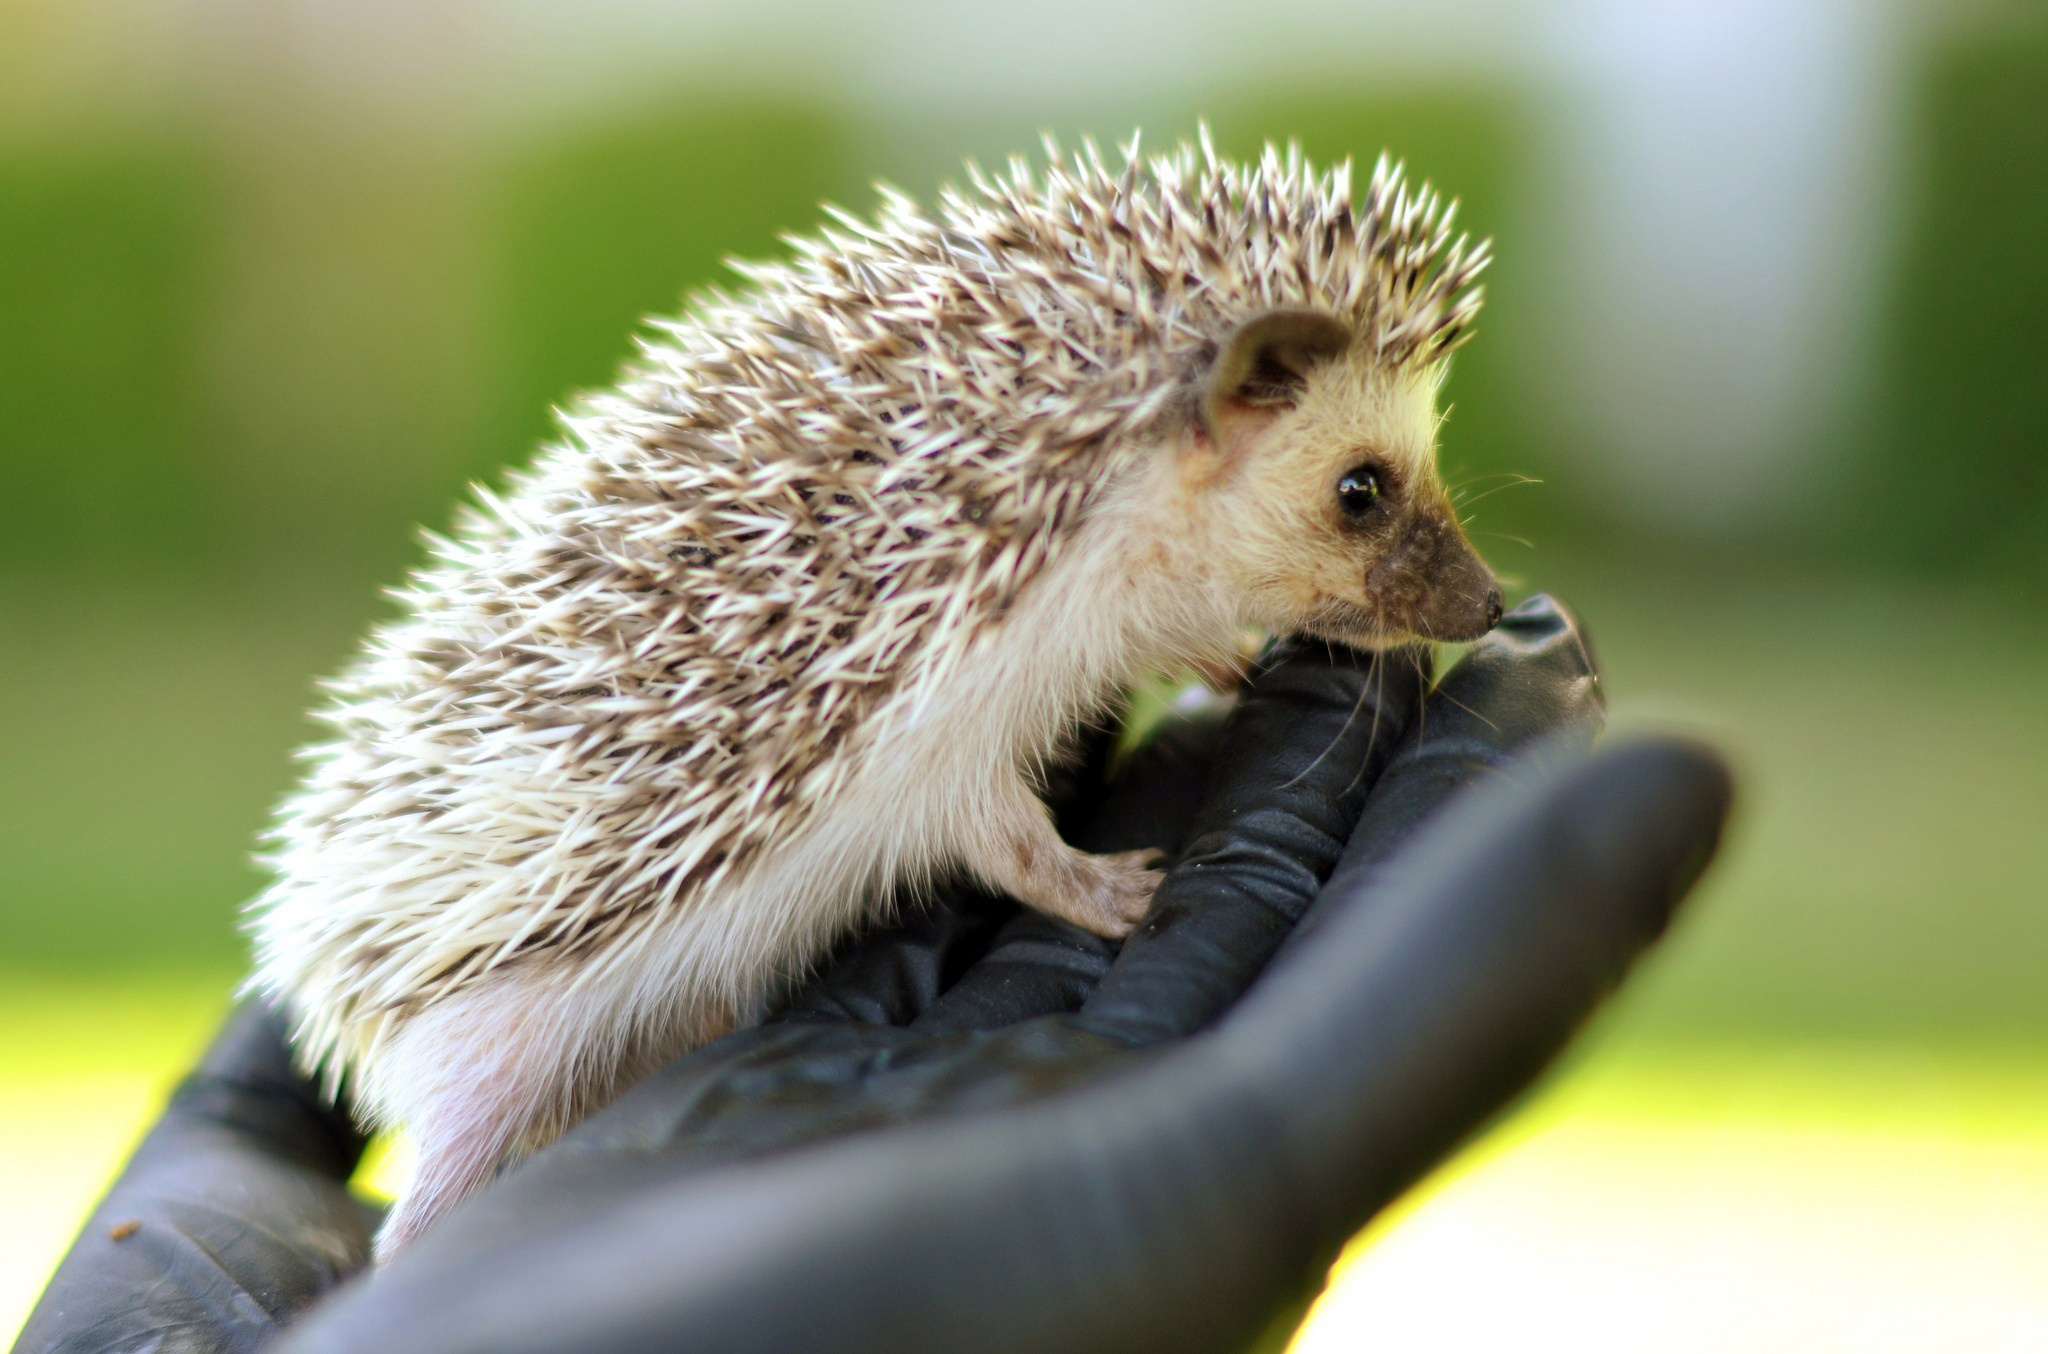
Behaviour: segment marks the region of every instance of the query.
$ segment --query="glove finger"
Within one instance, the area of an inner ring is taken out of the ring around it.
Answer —
[[[1644,948],[1653,943],[1716,849],[1732,793],[1728,770],[1710,750],[1679,740],[1653,740],[1610,751],[1559,772],[1499,780],[1447,810],[1397,858],[1327,899],[1329,917],[1318,943],[1290,951],[1221,1026],[1215,1054],[1242,1079],[1236,1094],[1268,1108],[1284,1178],[1299,1182],[1301,1206],[1329,1251],[1530,1083]]]
[[[1200,688],[1183,693],[1139,746],[1106,774],[1101,791],[1084,811],[1061,815],[1061,832],[1071,844],[1087,852],[1104,853],[1152,847],[1174,855],[1180,850],[1202,802],[1207,780],[1238,702]]]
[[[987,950],[992,939],[1016,911],[1015,904],[963,885],[928,906],[914,907],[892,924],[843,940],[818,973],[771,1016],[767,1022],[905,1024],[932,1006],[957,977]]]
[[[992,1029],[1029,1019],[1076,1010],[1108,969],[1115,949],[1111,943],[1028,909],[1019,909],[998,933],[994,943],[961,978],[910,1024],[921,1033],[936,1034]]]
[[[346,1188],[365,1141],[345,1113],[327,1103],[292,1066],[283,1020],[251,1004],[234,1013],[197,1069],[183,1083],[68,1252],[19,1337],[19,1350],[159,1348],[166,1339],[180,1348],[251,1349],[295,1310],[366,1262],[375,1218]]]
[[[1371,785],[1420,709],[1427,657],[1408,649],[1371,657],[1311,641],[1285,647],[1245,695],[1218,752],[1206,796],[1181,856],[1164,880],[1152,908],[1080,1014],[1087,1029],[1124,1043],[1145,1044],[1182,1035],[1204,1024],[1229,1004],[1258,973],[1313,899],[1343,848]]]
[[[1324,897],[1350,898],[1368,873],[1412,839],[1420,824],[1460,790],[1489,776],[1523,752],[1541,747],[1547,757],[1576,759],[1588,753],[1605,722],[1605,699],[1586,632],[1575,616],[1548,595],[1536,595],[1516,607],[1449,672],[1430,695],[1407,740],[1398,748],[1373,786],[1360,819],[1325,889]],[[1326,907],[1313,903],[1282,951],[1307,943],[1322,924]]]
[[[1111,777],[1084,812],[1063,824],[1068,840],[1085,850],[1103,852],[1152,847],[1177,853],[1200,803],[1203,785],[1231,714],[1231,703],[1220,698],[1199,696],[1183,701]],[[928,1034],[984,1030],[1078,1009],[1108,969],[1117,946],[1031,910],[1021,910],[1000,931],[993,946],[913,1025]]]
[[[293,1063],[285,1017],[251,1002],[234,1012],[193,1073],[173,1094],[171,1115],[222,1126],[311,1174],[346,1182],[358,1163],[368,1139],[345,1110],[328,1099]]]

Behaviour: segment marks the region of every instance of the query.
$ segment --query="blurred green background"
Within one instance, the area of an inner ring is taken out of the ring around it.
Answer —
[[[1618,728],[1688,729],[1729,750],[1745,780],[1741,818],[1689,921],[1600,1027],[1552,1105],[1630,1119],[1650,1094],[1676,1132],[1733,1110],[1774,1123],[1758,1068],[1841,1095],[1801,1114],[1825,1135],[1894,1120],[1900,1078],[1951,1109],[1907,1133],[1932,1194],[1890,1218],[1936,1280],[1980,1245],[2048,1257],[2048,1163],[2024,1152],[1970,1187],[2005,1201],[1994,1239],[1935,1226],[1986,1206],[1942,1171],[2048,1126],[2048,683],[2048,379],[2048,29],[2016,8],[1842,3],[1392,7],[1284,6],[1252,37],[1222,8],[820,7],[304,4],[7,1],[0,13],[0,1118],[15,1122],[0,1180],[34,1204],[0,1316],[17,1318],[120,1149],[241,970],[235,909],[258,888],[251,840],[290,776],[315,676],[336,668],[468,481],[493,477],[549,434],[551,407],[614,371],[639,320],[817,221],[821,198],[865,208],[877,176],[926,196],[963,158],[1034,148],[1040,130],[1167,144],[1207,118],[1227,151],[1297,137],[1317,161],[1391,150],[1463,200],[1462,220],[1499,242],[1478,337],[1456,362],[1443,452],[1482,547],[1521,590],[1555,590],[1588,617],[1605,665]],[[1945,1299],[1928,1308],[1999,1339],[2048,1313],[1997,1294]]]

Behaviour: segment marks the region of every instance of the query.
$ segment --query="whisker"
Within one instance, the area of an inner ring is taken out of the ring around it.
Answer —
[[[1361,781],[1372,764],[1372,760],[1382,722],[1381,717],[1384,710],[1385,661],[1391,658],[1391,654],[1384,652],[1375,655],[1372,674],[1373,682],[1373,726],[1365,752],[1353,777],[1347,784],[1343,793],[1348,795]]]
[[[1342,794],[1348,794],[1356,785],[1370,763],[1380,728],[1383,705],[1384,674],[1383,655],[1375,653],[1368,682],[1361,690],[1360,705],[1364,704],[1369,689],[1372,714],[1372,724],[1364,754],[1353,777],[1346,785]]]
[[[1543,484],[1542,480],[1532,477],[1520,476],[1489,488],[1468,498],[1461,498],[1457,495],[1463,490],[1453,492],[1454,501],[1462,510],[1508,488]]]
[[[1473,486],[1495,479],[1531,479],[1521,472],[1503,471],[1494,471],[1475,474],[1446,484],[1447,491],[1454,493],[1461,492]]]
[[[1362,683],[1358,698],[1347,715],[1345,721],[1326,746],[1312,762],[1278,788],[1283,790],[1292,788],[1315,770],[1330,754],[1348,732],[1359,713],[1366,706],[1370,692],[1367,686]],[[1376,652],[1369,659],[1377,676],[1378,656]],[[1375,706],[1373,737],[1377,736],[1378,722],[1378,712]]]
[[[1474,717],[1496,733],[1500,732],[1499,726],[1476,710],[1453,697],[1443,694],[1440,686],[1436,693],[1443,699]]]

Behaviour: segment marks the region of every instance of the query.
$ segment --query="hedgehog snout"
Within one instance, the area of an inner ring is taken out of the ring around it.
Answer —
[[[1475,639],[1494,628],[1503,614],[1504,598],[1496,577],[1453,522],[1419,513],[1399,538],[1369,569],[1366,584],[1387,628],[1404,630],[1428,639],[1457,642]]]

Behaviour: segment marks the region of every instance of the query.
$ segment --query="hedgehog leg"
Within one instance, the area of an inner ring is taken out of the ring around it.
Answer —
[[[380,1121],[405,1125],[416,1151],[415,1175],[377,1235],[375,1249],[379,1263],[398,1253],[449,1211],[490,1182],[502,1166],[540,1150],[649,1071],[733,1028],[737,1010],[729,994],[686,982],[661,967],[662,983],[578,983],[576,969],[560,966],[508,970],[432,1003],[399,1027],[379,1061],[371,1091]]]
[[[1096,855],[1073,848],[1059,837],[1049,809],[1020,777],[1002,788],[995,811],[974,837],[967,864],[988,883],[1037,910],[1109,939],[1122,938],[1144,917],[1162,875],[1154,868],[1164,859],[1163,852],[1148,850]]]
[[[380,1265],[408,1246],[444,1214],[488,1182],[511,1150],[505,1127],[460,1106],[438,1106],[412,1131],[417,1153],[414,1179],[392,1209],[375,1237],[375,1259]]]
[[[404,1125],[417,1153],[413,1178],[376,1237],[376,1257],[381,1263],[408,1245],[444,1214],[489,1182],[501,1165],[545,1145],[569,1126],[593,1097],[593,1079],[616,1082],[593,1054],[598,1034],[558,989],[518,973],[440,999],[412,1018],[397,1032],[378,1070],[377,1087],[384,1117]]]

